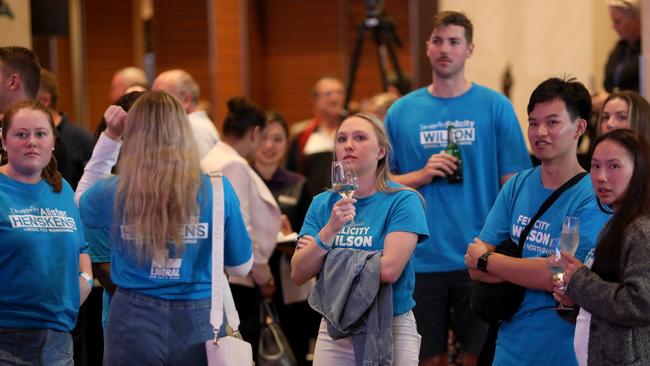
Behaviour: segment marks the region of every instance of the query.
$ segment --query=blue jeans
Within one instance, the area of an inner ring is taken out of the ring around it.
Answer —
[[[73,366],[73,347],[71,335],[67,332],[64,332],[51,329],[0,329],[0,365],[18,365],[69,366]]]
[[[211,300],[179,301],[165,300],[140,294],[130,291],[119,289],[112,298],[105,342],[104,365],[110,366],[119,365],[207,365],[205,341],[214,337],[213,329],[209,321]]]

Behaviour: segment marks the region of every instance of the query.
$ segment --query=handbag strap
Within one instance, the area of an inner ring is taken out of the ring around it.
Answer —
[[[210,322],[214,329],[215,339],[223,321],[224,308],[225,310],[227,324],[233,329],[233,333],[237,333],[240,320],[235,306],[233,297],[226,277],[224,271],[224,205],[223,174],[220,172],[210,172],[210,178],[213,190],[212,211],[212,274]]]
[[[522,232],[519,238],[519,243],[518,247],[520,251],[523,250],[523,246],[528,235],[536,221],[545,213],[548,209],[559,197],[562,193],[576,184],[586,175],[589,173],[585,172],[582,172],[577,174],[563,184],[563,185],[558,188],[544,201],[539,209]]]

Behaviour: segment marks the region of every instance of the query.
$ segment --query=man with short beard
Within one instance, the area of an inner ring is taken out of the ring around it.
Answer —
[[[463,13],[450,11],[437,14],[434,18],[426,50],[432,69],[432,83],[401,98],[392,105],[384,122],[395,151],[390,162],[395,181],[418,190],[425,199],[430,238],[416,247],[414,258],[416,277],[414,296],[416,304],[414,311],[422,341],[420,353],[420,365],[446,365],[448,324],[455,324],[455,335],[462,345],[463,365],[475,365],[486,335],[487,326],[471,311],[468,300],[472,281],[469,277],[463,258],[467,245],[479,232],[500,188],[511,175],[531,165],[519,124],[510,101],[501,94],[467,80],[464,73],[466,60],[470,58],[474,50],[472,24]],[[454,136],[461,153],[461,160],[446,153],[449,127],[453,127]],[[462,168],[462,183],[451,183],[446,177]],[[455,315],[454,321],[450,322],[450,313]]]

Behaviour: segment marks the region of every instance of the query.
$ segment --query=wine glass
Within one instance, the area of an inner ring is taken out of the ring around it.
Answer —
[[[580,235],[579,228],[579,218],[574,216],[566,216],[563,221],[562,230],[561,236],[562,250],[574,256],[579,244]]]
[[[564,272],[563,268],[561,264],[561,240],[558,238],[551,238],[548,247],[548,251],[547,264],[553,275],[553,279],[556,280],[562,281]]]
[[[331,180],[333,190],[345,198],[352,198],[356,190],[358,189],[357,176],[350,163],[346,163],[345,161],[337,161],[332,162]],[[355,225],[354,219],[353,219],[345,225]]]
[[[559,238],[550,238],[548,246],[548,251],[547,264],[552,274],[554,281],[558,281],[563,284],[564,278],[564,269],[561,262],[562,254],[562,240]],[[570,310],[572,309],[559,303],[555,310]]]
[[[574,255],[579,244],[580,235],[579,232],[579,218],[574,216],[566,216],[563,220],[561,235],[558,246],[557,239],[552,239],[549,243],[549,259],[548,261],[549,267],[553,273],[554,279],[559,280],[562,284],[561,288],[564,292],[566,289],[566,283],[564,283],[564,269],[561,264],[561,253],[564,252]],[[556,310],[572,310],[572,308],[559,304]]]

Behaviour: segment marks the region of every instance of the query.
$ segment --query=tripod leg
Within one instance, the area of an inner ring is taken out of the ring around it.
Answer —
[[[394,69],[397,76],[399,89],[401,94],[406,94],[411,88],[406,84],[404,75],[399,65],[399,61],[395,49],[395,41],[397,38],[393,24],[385,21],[379,23],[379,28],[383,29],[385,34],[386,46],[389,55]]]
[[[373,28],[373,38],[376,45],[377,57],[378,57],[380,74],[381,79],[382,83],[382,89],[384,92],[388,90],[387,68],[386,51],[386,47],[382,39],[381,29],[379,25]]]
[[[356,75],[361,54],[366,27],[364,24],[360,24],[358,28],[357,37],[354,51],[349,70],[348,77],[348,82],[345,99],[344,106],[346,113],[348,110],[348,106],[352,96]]]

